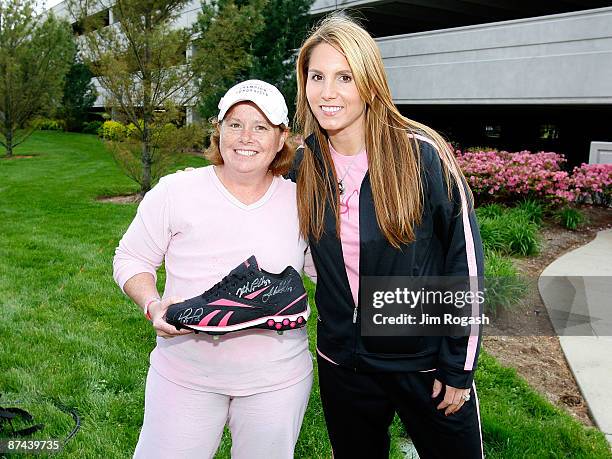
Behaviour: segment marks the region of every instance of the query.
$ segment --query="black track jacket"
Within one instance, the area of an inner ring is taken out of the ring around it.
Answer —
[[[446,384],[459,388],[467,388],[471,386],[480,346],[481,330],[472,328],[473,336],[393,337],[366,337],[361,334],[361,317],[358,304],[356,318],[353,322],[355,307],[344,263],[341,242],[337,236],[333,212],[328,204],[325,215],[325,231],[319,242],[310,237],[310,247],[317,274],[317,282],[315,299],[319,317],[317,332],[317,350],[334,363],[364,372],[403,372],[435,369],[437,378]],[[419,146],[423,179],[424,201],[422,221],[415,229],[416,240],[398,250],[389,244],[378,226],[368,173],[364,176],[359,195],[360,261],[359,276],[484,276],[483,251],[477,223],[472,206],[467,204],[467,198],[462,201],[458,188],[454,187],[452,200],[448,199],[447,186],[442,173],[440,158],[435,147],[424,137],[416,136]],[[308,149],[298,149],[293,169],[287,176],[296,181],[300,161],[304,154],[314,154],[322,168],[322,153],[313,135],[305,140]]]

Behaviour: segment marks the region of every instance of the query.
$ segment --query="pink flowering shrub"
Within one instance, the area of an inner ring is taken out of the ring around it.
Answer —
[[[579,167],[575,167],[571,176],[571,187],[574,199],[578,203],[590,203],[598,205],[608,206],[612,206],[612,164],[583,164]]]
[[[490,201],[499,201],[510,202],[525,198],[534,198],[558,204],[574,200],[575,196],[571,189],[571,180],[568,173],[561,169],[561,164],[566,161],[563,155],[551,152],[532,153],[528,151],[523,151],[514,153],[491,151],[463,152],[457,151],[457,159],[479,204]]]

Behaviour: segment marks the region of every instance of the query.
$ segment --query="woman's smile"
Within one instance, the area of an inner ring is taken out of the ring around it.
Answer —
[[[233,150],[240,156],[251,157],[257,154],[258,152],[254,150],[238,149]]]
[[[344,107],[338,106],[333,106],[322,105],[320,108],[326,116],[333,116],[337,114]]]

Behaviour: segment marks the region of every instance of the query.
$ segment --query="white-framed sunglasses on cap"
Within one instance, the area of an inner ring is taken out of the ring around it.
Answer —
[[[266,82],[259,80],[248,80],[237,84],[229,89],[221,99],[218,105],[219,110],[218,121],[222,121],[228,110],[234,105],[239,102],[249,101],[255,103],[259,109],[263,112],[272,124],[288,126],[289,122],[288,117],[288,109],[284,98],[281,92],[274,86]]]

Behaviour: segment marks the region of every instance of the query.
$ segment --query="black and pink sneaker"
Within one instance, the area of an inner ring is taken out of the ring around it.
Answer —
[[[170,306],[166,315],[166,321],[178,329],[183,328],[215,334],[222,334],[252,328],[261,328],[275,330],[279,332],[300,328],[305,325],[310,312],[307,295],[300,274],[290,265],[279,274],[270,273],[260,269],[253,255],[248,260],[240,264],[218,283],[201,295]]]

